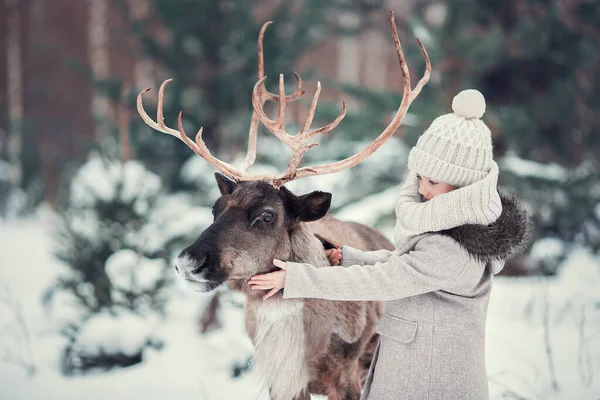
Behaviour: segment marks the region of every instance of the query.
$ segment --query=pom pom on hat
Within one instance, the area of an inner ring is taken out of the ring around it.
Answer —
[[[480,91],[473,89],[468,89],[462,91],[454,97],[452,104],[452,109],[456,115],[466,118],[482,118],[486,108],[485,98]]]

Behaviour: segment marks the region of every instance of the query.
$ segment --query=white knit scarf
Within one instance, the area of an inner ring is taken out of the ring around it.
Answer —
[[[397,250],[404,249],[408,242],[416,236],[429,232],[436,232],[468,224],[488,225],[494,222],[500,215],[502,211],[501,201],[497,189],[497,185],[499,169],[496,163],[492,161],[492,167],[484,178],[470,185],[462,187],[450,192],[439,195],[427,201],[422,201],[418,191],[418,181],[416,172],[409,172],[401,189],[395,209],[397,220],[395,228],[395,242]]]

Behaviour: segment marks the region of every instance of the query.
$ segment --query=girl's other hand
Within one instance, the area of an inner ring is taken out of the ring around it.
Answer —
[[[342,257],[342,250],[339,248],[330,248],[332,249],[327,249],[325,252],[329,260],[330,264],[335,266],[340,265]]]

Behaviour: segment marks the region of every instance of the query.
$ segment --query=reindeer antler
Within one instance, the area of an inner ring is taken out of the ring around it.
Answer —
[[[285,132],[284,123],[285,103],[283,89],[283,76],[280,74],[279,87],[279,107],[277,119],[273,121],[267,117],[262,108],[259,95],[262,86],[266,78],[260,79],[255,85],[252,98],[253,106],[261,121],[276,137],[287,145],[292,151],[292,159],[284,173],[277,177],[270,179],[274,186],[278,187],[292,180],[314,175],[323,175],[338,172],[356,165],[360,163],[385,143],[399,127],[410,105],[419,94],[423,86],[428,82],[431,71],[431,64],[427,53],[420,40],[417,40],[426,62],[426,71],[413,90],[411,89],[410,74],[398,36],[394,13],[390,11],[390,22],[393,37],[404,81],[402,101],[396,114],[392,120],[380,135],[362,151],[347,158],[336,162],[309,167],[297,168],[301,159],[306,151],[318,143],[306,143],[315,135],[328,132],[335,128],[345,116],[346,107],[344,102],[342,111],[334,121],[321,128],[307,132],[312,122],[321,87],[318,81],[317,90],[312,100],[306,121],[298,135],[290,135]]]
[[[342,112],[332,122],[327,125],[309,132],[309,129],[313,119],[321,88],[320,82],[317,82],[317,89],[313,97],[307,117],[301,131],[296,135],[290,135],[285,130],[285,118],[284,120],[286,106],[285,101],[279,101],[278,115],[276,120],[269,119],[264,112],[260,103],[259,92],[267,77],[263,77],[255,85],[253,92],[252,101],[254,109],[261,121],[276,137],[287,145],[292,151],[292,158],[285,172],[281,175],[272,179],[272,183],[276,188],[294,179],[299,178],[298,173],[305,170],[312,171],[311,167],[296,170],[305,152],[312,147],[318,146],[318,143],[308,143],[309,139],[319,134],[329,132],[335,128],[345,116],[346,112],[346,105],[343,101]],[[280,100],[284,95],[284,79],[282,73],[279,78],[279,94]]]
[[[246,171],[252,166],[255,160],[256,152],[256,140],[259,123],[259,119],[255,110],[254,109],[252,116],[249,134],[247,155],[244,161],[241,165],[241,168]],[[266,29],[273,21],[269,21],[264,23],[259,33],[258,42],[258,80],[265,78],[264,71],[263,40]],[[293,94],[285,97],[286,102],[293,102],[306,92],[302,89],[302,79],[295,71],[293,74],[296,79],[296,89]],[[276,101],[280,100],[279,96],[269,92],[266,89],[259,92],[259,99],[262,108],[267,100]]]
[[[158,98],[156,122],[147,114],[143,107],[143,95],[151,89],[147,88],[138,94],[137,101],[137,109],[144,122],[155,130],[177,137],[185,143],[196,153],[224,174],[237,181],[252,180],[271,180],[267,175],[248,174],[247,170],[253,165],[256,155],[256,147],[259,119],[255,111],[253,111],[249,132],[247,155],[239,168],[218,159],[212,155],[206,146],[202,138],[202,128],[199,129],[194,142],[184,132],[181,120],[182,116],[181,111],[178,118],[178,131],[167,127],[163,120],[163,112],[164,90],[166,86],[173,79],[167,79],[160,85]],[[297,73],[293,73],[296,79],[296,90],[290,95],[281,97],[264,89],[260,90],[258,94],[261,109],[267,100],[290,102],[294,101],[305,93],[302,87],[302,79]],[[266,29],[273,21],[265,22],[260,30],[257,43],[258,51],[258,79],[264,78],[264,67],[263,40]]]
[[[258,42],[258,81],[255,85],[252,96],[253,112],[249,135],[248,149],[246,157],[240,168],[219,160],[212,155],[202,139],[202,127],[197,133],[195,143],[183,131],[181,111],[178,118],[178,130],[168,128],[163,121],[163,103],[164,89],[171,79],[164,81],[159,90],[156,122],[152,120],[145,111],[142,104],[142,95],[151,89],[140,92],[137,99],[137,108],[145,123],[159,131],[179,138],[195,152],[224,174],[236,181],[264,180],[276,187],[280,187],[287,182],[307,176],[335,173],[359,164],[387,141],[399,127],[410,105],[419,94],[424,85],[428,82],[431,72],[431,65],[429,57],[421,41],[417,40],[426,62],[426,71],[415,87],[411,89],[410,74],[398,36],[394,13],[390,11],[390,25],[404,81],[402,101],[395,116],[381,134],[362,151],[347,158],[336,162],[314,166],[298,168],[299,163],[307,150],[319,144],[307,142],[316,135],[332,131],[344,118],[347,106],[343,103],[341,113],[330,123],[320,128],[309,131],[313,119],[321,88],[320,82],[317,83],[317,89],[312,99],[305,123],[297,135],[291,135],[286,132],[284,117],[287,102],[296,100],[303,94],[301,78],[294,72],[298,85],[292,95],[286,96],[284,92],[284,80],[281,74],[279,78],[279,91],[278,96],[264,89],[265,76],[262,43],[265,30],[271,21],[264,24],[260,32]],[[292,159],[283,173],[278,176],[251,174],[247,173],[248,168],[254,163],[256,152],[256,136],[258,128],[258,121],[262,122],[274,135],[292,150]],[[267,100],[278,101],[279,105],[277,119],[273,120],[269,119],[262,108]]]

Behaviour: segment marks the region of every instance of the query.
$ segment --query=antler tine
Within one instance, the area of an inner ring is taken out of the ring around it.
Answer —
[[[254,164],[256,156],[257,134],[260,121],[255,111],[254,111],[252,115],[249,133],[247,156],[239,167],[244,171],[246,171]],[[258,49],[258,81],[264,77],[264,63],[263,40],[265,31],[272,21],[268,21],[263,24],[259,33],[257,45]],[[288,102],[294,101],[304,94],[305,92],[302,88],[303,83],[301,78],[295,71],[293,74],[296,79],[296,88],[294,93],[285,97],[285,101]],[[279,96],[269,92],[262,86],[259,92],[259,96],[262,108],[267,100],[274,101],[279,101]]]
[[[344,117],[345,117],[347,110],[346,102],[344,100],[342,103],[342,110],[340,113],[331,123],[327,125],[312,131],[306,136],[311,137],[312,137],[318,134],[330,132],[331,130],[335,129]]]
[[[413,99],[417,97],[420,93],[422,89],[428,81],[430,77],[431,73],[431,64],[427,52],[424,47],[420,39],[416,38],[417,42],[426,60],[426,71],[413,90],[411,95]],[[395,29],[395,24],[394,27]],[[397,34],[396,37],[397,39]]]
[[[310,105],[307,117],[303,126],[299,134],[304,136],[310,127],[312,123],[314,116],[319,97],[321,90],[321,85],[320,81],[317,81],[317,90],[316,90]]]
[[[314,137],[318,134],[329,132],[333,130],[341,121],[345,117],[346,113],[346,103],[342,101],[342,110],[340,114],[329,124],[317,129],[307,133],[313,120],[321,89],[321,84],[319,80],[317,83],[317,90],[316,90],[310,105],[307,117],[303,126],[299,134],[299,136],[305,139]]]
[[[156,130],[176,137],[181,140],[197,154],[224,174],[237,181],[246,180],[256,180],[267,179],[268,177],[257,175],[250,175],[238,170],[233,166],[214,157],[210,152],[202,139],[202,128],[200,128],[196,136],[196,144],[184,132],[182,121],[182,113],[180,112],[178,119],[178,130],[167,127],[164,123],[163,116],[164,90],[167,84],[173,80],[168,78],[162,84],[159,90],[157,109],[157,120],[155,121],[148,115],[143,107],[143,95],[151,89],[148,88],[139,93],[137,99],[137,108],[140,115],[146,124]]]
[[[302,96],[307,91],[303,89],[303,81],[299,74],[293,71],[293,76],[295,77],[296,83],[296,87],[294,93],[285,96],[286,102],[291,102],[296,100]],[[275,101],[279,101],[279,95],[269,92],[265,88],[265,94],[266,100]]]
[[[188,137],[184,130],[182,122],[182,112],[180,111],[178,118],[178,130],[181,140],[198,155],[205,159],[208,163],[212,165],[224,174],[238,181],[243,180],[246,176],[233,166],[214,157],[207,148],[202,138],[203,128],[201,127],[198,131],[195,138],[195,143]]]
[[[279,98],[278,115],[276,120],[271,120],[265,113],[263,109],[263,104],[261,103],[259,91],[264,84],[266,77],[264,77],[257,81],[253,89],[252,100],[254,111],[262,123],[280,140],[287,144],[290,144],[291,136],[285,132],[285,122],[284,117],[286,106],[284,90],[284,83],[283,74],[280,74],[279,85]]]
[[[166,127],[163,120],[163,108],[164,90],[167,84],[173,80],[171,79],[166,79],[161,85],[159,89],[157,109],[157,122],[153,121],[151,117],[147,114],[143,106],[142,98],[144,94],[151,90],[151,88],[147,88],[138,94],[137,99],[137,108],[138,112],[146,124],[154,129],[167,134],[177,137],[179,137],[179,131]]]
[[[397,113],[392,120],[380,135],[362,151],[345,159],[332,163],[308,167],[304,167],[296,171],[294,175],[290,177],[286,176],[282,177],[281,184],[291,180],[313,175],[320,175],[338,172],[356,165],[360,163],[385,143],[397,130],[406,114],[409,107],[412,102],[419,94],[424,85],[428,82],[431,72],[431,63],[426,50],[419,39],[418,43],[425,59],[426,65],[426,71],[415,87],[415,89],[411,89],[409,69],[399,40],[393,10],[390,13],[390,23],[393,37],[404,81],[403,88],[403,97]]]
[[[274,21],[266,21],[260,29],[257,43],[258,51],[258,79],[264,78],[264,62],[263,41],[265,32],[268,26],[272,24]]]
[[[263,42],[264,34],[268,26],[272,24],[272,21],[268,21],[263,24],[259,33],[258,42],[258,81],[264,77],[264,61]],[[305,90],[302,89],[303,82],[301,77],[295,72],[293,74],[296,80],[296,87],[295,91],[291,95],[285,96],[285,99],[288,103],[297,99],[305,93]],[[270,92],[264,88],[261,92],[261,98],[263,102],[267,100],[274,101],[279,101],[279,96]]]

